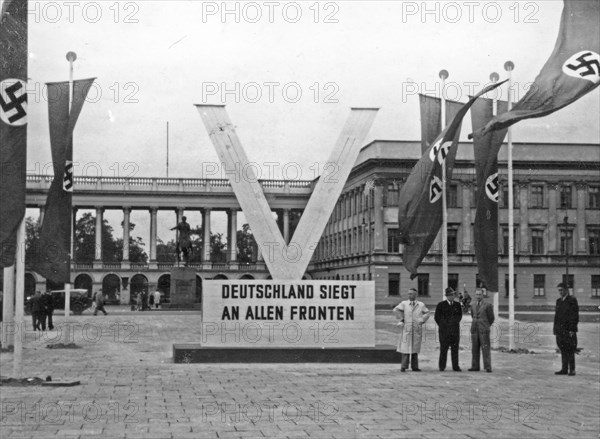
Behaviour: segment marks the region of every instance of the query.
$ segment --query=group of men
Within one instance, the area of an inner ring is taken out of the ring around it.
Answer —
[[[31,311],[33,327],[33,331],[45,331],[47,326],[50,331],[54,329],[53,320],[54,305],[50,291],[46,291],[42,295],[40,291],[36,291],[36,292],[31,299]]]
[[[417,300],[417,289],[411,288],[408,292],[408,299],[402,302],[394,308],[393,312],[400,321],[399,325],[401,329],[397,351],[402,354],[401,372],[405,372],[409,366],[414,371],[420,371],[418,360],[422,339],[422,327],[430,317],[431,313],[423,302]],[[561,283],[557,286],[560,296],[556,303],[556,310],[553,330],[562,358],[562,369],[556,375],[575,375],[575,354],[577,347],[577,329],[579,317],[578,303],[575,297],[568,295],[568,289]],[[450,348],[453,371],[460,372],[459,359],[460,325],[463,316],[461,304],[455,300],[455,291],[448,287],[445,291],[446,299],[437,304],[433,318],[438,326],[440,349],[438,366],[440,371],[444,371],[447,364],[447,353]],[[482,290],[476,290],[475,299],[470,305],[470,313],[472,317],[471,330],[472,358],[470,371],[480,371],[480,359],[483,355],[483,366],[486,372],[492,373],[490,331],[495,319],[493,306],[485,301]]]

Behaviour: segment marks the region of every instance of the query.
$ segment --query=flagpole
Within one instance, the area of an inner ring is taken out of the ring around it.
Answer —
[[[493,307],[495,320],[498,321],[499,311],[499,295],[498,291],[492,292],[493,298]],[[495,118],[498,112],[497,106],[498,104],[497,96],[495,93],[492,99],[492,117]],[[499,336],[495,336],[491,342],[492,348],[497,349],[499,348]],[[490,80],[495,84],[499,79],[499,74],[495,72],[490,74]],[[498,224],[496,221],[495,227],[498,228]],[[497,272],[497,265],[496,270]]]
[[[73,101],[74,88],[73,81],[73,64],[77,57],[75,52],[70,51],[66,54],[66,58],[69,62],[69,114],[70,114]],[[70,279],[65,284],[65,319],[70,315],[70,290],[71,288]],[[70,225],[69,230],[70,240],[71,258],[69,258],[69,265],[73,258],[74,250],[73,227],[72,211],[69,214],[69,221]],[[67,324],[67,344],[69,341],[70,336],[69,331],[69,327]],[[102,231],[96,231],[96,233],[101,232]],[[70,266],[69,268],[69,274],[70,272]]]
[[[445,291],[448,286],[448,260],[447,237],[447,227],[448,223],[447,212],[446,183],[446,161],[443,159],[442,166],[442,211],[443,209],[442,240],[442,301],[445,297]],[[445,90],[445,81],[449,76],[448,70],[441,70],[438,75],[442,81],[441,86],[441,123],[442,133],[446,126],[446,113],[444,92]]]
[[[166,177],[168,180],[169,176],[169,123],[167,120],[166,125]]]
[[[17,244],[16,257],[15,315],[15,325],[19,331],[14,340],[13,375],[16,378],[22,374],[22,362],[23,342],[25,338],[24,323],[24,288],[25,266],[25,216],[21,221],[17,232],[16,239]]]
[[[509,269],[508,277],[509,291],[509,327],[508,331],[509,341],[509,350],[514,350],[515,346],[514,337],[514,248],[514,203],[512,149],[513,149],[511,128],[509,127],[507,132],[508,150],[508,216],[509,250],[508,248],[509,263],[508,261]],[[508,60],[503,66],[508,73],[508,112],[512,107],[512,98],[511,94],[512,82],[512,72],[514,68],[514,63]]]
[[[15,332],[14,321],[15,282],[15,266],[14,264],[3,269],[4,278],[3,279],[3,295],[2,332],[2,340],[0,340],[3,348],[14,347],[14,336]],[[18,336],[20,336],[20,332],[17,332]]]

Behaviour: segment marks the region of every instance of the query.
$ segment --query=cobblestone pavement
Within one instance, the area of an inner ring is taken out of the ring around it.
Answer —
[[[582,352],[577,358],[577,376],[554,376],[560,365],[549,323],[516,323],[515,339],[517,347],[536,352],[519,354],[493,351],[493,373],[466,371],[470,366],[469,317],[465,319],[461,350],[461,373],[437,371],[438,346],[434,322],[428,322],[420,360],[422,372],[400,373],[398,364],[172,364],[172,344],[180,342],[198,342],[200,338],[200,314],[193,312],[163,312],[131,313],[109,308],[109,316],[83,315],[69,318],[71,339],[66,340],[65,318],[56,317],[56,329],[45,334],[26,332],[22,376],[52,376],[53,380],[81,380],[81,385],[73,387],[0,387],[0,438],[402,438],[506,437],[559,438],[598,438],[600,413],[599,328],[597,323],[581,323],[579,336]],[[377,343],[394,344],[397,336],[395,322],[390,313],[377,312]],[[12,376],[13,353],[3,353],[0,357],[1,375]],[[506,346],[508,334],[506,320],[501,320],[496,333],[500,335],[500,346]],[[47,344],[72,341],[81,349],[46,349]]]

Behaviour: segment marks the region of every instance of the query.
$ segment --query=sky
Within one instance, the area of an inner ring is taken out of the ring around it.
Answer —
[[[68,51],[75,51],[74,78],[97,77],[73,134],[75,175],[166,177],[166,126],[169,122],[169,177],[202,178],[222,177],[207,172],[218,159],[194,104],[225,104],[250,161],[257,163],[274,162],[278,165],[263,167],[262,178],[315,178],[322,169],[352,107],[380,107],[367,139],[414,140],[420,139],[418,93],[440,94],[438,72],[448,70],[447,98],[462,100],[488,83],[491,71],[507,78],[503,66],[508,59],[515,63],[513,78],[516,97],[524,96],[526,84],[533,81],[555,45],[563,1],[394,2],[390,1],[302,2],[99,1],[95,2],[29,1],[29,84],[28,173],[51,172],[47,103],[43,83],[68,79],[69,66],[65,56]],[[552,116],[520,122],[513,129],[514,142],[570,142],[599,143],[599,89]],[[299,164],[301,175],[282,175],[285,163]],[[470,123],[463,125],[462,139],[468,135]]]

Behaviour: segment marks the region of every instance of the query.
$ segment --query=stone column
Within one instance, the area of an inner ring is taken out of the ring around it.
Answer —
[[[210,240],[211,224],[210,225],[211,219],[211,208],[205,208],[203,212],[203,226],[204,230],[203,247],[203,257],[204,255],[203,261],[209,263],[211,254]]]
[[[184,215],[185,208],[183,207],[177,207],[176,210],[176,223],[178,224],[181,222]]]
[[[288,209],[283,209],[283,234],[284,242],[289,245],[290,239],[289,220],[289,216],[290,210]]]
[[[228,241],[230,246],[229,250],[230,256],[230,261],[233,262],[237,261],[237,210],[233,209],[228,211],[229,235]]]
[[[374,245],[373,247],[374,251],[380,251],[384,249],[384,228],[383,205],[383,187],[380,185],[374,187]]]
[[[557,213],[557,191],[559,184],[549,183],[548,186],[548,253],[551,255],[556,255],[559,251],[558,244]]]
[[[38,205],[40,213],[39,214],[39,218],[38,223],[40,227],[43,223],[44,218],[45,214],[45,205]],[[74,222],[73,225],[73,229],[75,225],[75,223]]]
[[[131,207],[127,206],[123,206],[123,256],[122,261],[125,263],[129,263],[130,239],[130,219]]]
[[[75,207],[73,207],[72,210],[71,228],[71,232],[70,253],[72,262],[76,261],[75,260],[75,246],[76,238],[75,234],[76,228],[76,216],[78,209]]]
[[[519,200],[520,204],[519,219],[520,241],[520,253],[523,255],[527,255],[531,254],[529,246],[530,244],[529,236],[528,209],[528,196],[529,182],[521,182],[518,184],[519,192]]]
[[[150,226],[150,262],[156,262],[157,248],[157,214],[158,208],[152,207],[150,210],[151,219]]]
[[[586,229],[587,226],[585,213],[586,201],[586,194],[588,186],[585,182],[577,182],[576,185],[577,196],[576,215],[575,222],[576,220],[576,227],[573,234],[573,252],[579,254],[583,255],[587,254]]]
[[[100,206],[96,206],[96,216],[95,239],[95,262],[102,263],[102,236],[103,214],[104,209]]]

